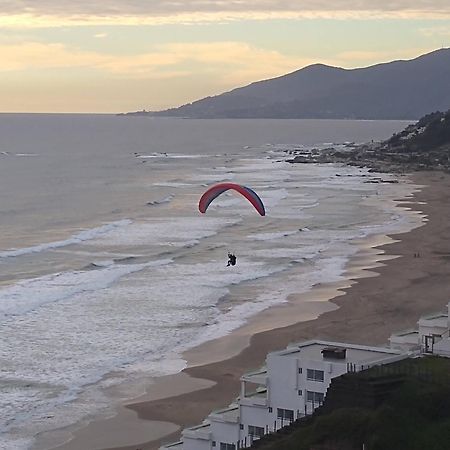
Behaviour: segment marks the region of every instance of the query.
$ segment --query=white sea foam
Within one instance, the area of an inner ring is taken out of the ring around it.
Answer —
[[[234,181],[235,175],[228,173],[211,173],[209,172],[205,174],[201,173],[200,178],[202,185],[207,186],[209,186],[215,183],[231,181]],[[194,177],[193,176],[192,181],[199,180],[199,177]]]
[[[289,195],[287,189],[271,189],[267,190],[263,190],[260,194],[261,196],[264,200],[264,204],[269,208],[278,204],[281,200],[286,199]]]
[[[182,217],[178,216],[172,219],[164,218],[160,219],[156,218],[151,220],[131,223],[129,226],[114,229],[98,237],[94,243],[98,246],[108,246],[112,245],[119,246],[127,246],[158,245],[183,246],[198,242],[198,240],[215,234],[222,228],[239,222],[238,218],[217,218],[200,215],[196,217]]]
[[[207,325],[197,339],[190,344],[199,345],[210,340],[225,336],[234,330],[245,324],[248,319],[262,311],[276,305],[286,302],[289,295],[306,292],[319,283],[324,283],[337,281],[341,279],[344,268],[347,261],[347,257],[331,257],[333,258],[322,259],[318,262],[313,272],[309,271],[302,276],[297,273],[293,276],[284,279],[285,281],[275,289],[270,289],[267,284],[268,290],[252,301],[245,302],[234,307],[217,318],[215,322]],[[264,280],[261,284],[265,285]]]
[[[239,266],[231,271],[221,263],[175,264],[149,264],[131,268],[112,284],[107,269],[94,271],[102,280],[89,280],[74,293],[69,283],[62,286],[69,290],[71,297],[60,291],[60,302],[43,303],[31,313],[23,315],[21,319],[3,323],[3,330],[11,337],[3,348],[3,355],[13,355],[2,367],[2,377],[11,379],[11,391],[0,393],[0,403],[3,412],[10,423],[4,430],[10,430],[21,425],[32,435],[44,429],[64,426],[105,405],[105,399],[99,390],[103,385],[96,387],[92,384],[100,381],[102,376],[114,369],[122,380],[145,369],[148,375],[159,375],[178,371],[185,365],[180,358],[181,349],[192,346],[203,333],[207,323],[223,322],[217,303],[227,292],[230,285],[267,276],[281,268],[252,263],[241,258]],[[46,290],[46,281],[50,289],[55,285],[51,279],[41,279],[28,286],[19,286],[24,297]],[[60,275],[79,286],[78,274]],[[225,329],[220,325],[216,331],[216,336],[222,335]],[[81,390],[85,385],[90,394],[86,398]],[[31,404],[22,400],[32,398]]]
[[[147,205],[150,206],[157,206],[166,203],[170,203],[171,201],[174,197],[174,195],[170,195],[168,196],[163,198],[159,200],[156,200],[147,202]]]
[[[154,153],[147,155],[136,155],[137,158],[144,159],[158,158],[179,159],[190,159],[207,158],[208,156],[209,155],[193,154],[192,154],[170,153],[160,152],[162,153]]]
[[[147,267],[168,264],[171,260],[160,260],[144,264],[130,265],[109,265],[101,269],[94,270],[59,273],[48,275],[34,279],[22,281],[12,286],[0,289],[0,322],[4,321],[10,316],[17,316],[22,315],[43,305],[50,303],[62,301],[81,293],[92,292],[106,288],[123,276],[143,269]]]
[[[80,243],[94,239],[113,230],[123,227],[130,224],[131,220],[119,220],[121,221],[114,222],[90,229],[82,231],[64,240],[49,242],[36,245],[29,247],[8,250],[0,252],[0,258],[15,257],[32,253],[36,253]]]
[[[175,187],[173,188],[192,186],[192,184],[191,184],[183,182],[169,181],[167,182],[163,182],[153,183],[153,186],[164,187]]]
[[[298,233],[299,233],[299,229],[291,231],[286,231],[267,233],[261,233],[249,235],[249,239],[250,238],[258,240],[263,241],[278,239],[283,238],[294,235]]]

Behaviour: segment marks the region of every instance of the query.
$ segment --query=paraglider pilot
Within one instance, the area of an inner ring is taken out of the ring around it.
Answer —
[[[230,265],[234,266],[236,263],[236,256],[234,254],[230,253],[228,253],[228,262],[227,266],[231,266]]]

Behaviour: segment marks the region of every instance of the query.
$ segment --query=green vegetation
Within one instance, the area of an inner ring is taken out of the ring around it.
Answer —
[[[344,406],[332,401],[334,380],[328,391],[325,403],[312,417],[301,420],[291,425],[288,430],[267,436],[254,444],[253,448],[260,450],[362,450],[444,450],[449,448],[450,438],[450,359],[430,356],[422,358],[410,359],[381,368],[344,375],[349,388]],[[367,388],[367,383],[385,382],[391,378],[397,380],[390,387],[388,393],[376,407],[361,407],[361,389]],[[332,404],[327,406],[329,398]]]
[[[416,124],[408,126],[405,130],[395,135],[386,142],[391,151],[412,152],[417,152],[421,153],[439,148],[442,146],[450,145],[450,110],[444,113],[440,112],[435,112],[422,117]]]

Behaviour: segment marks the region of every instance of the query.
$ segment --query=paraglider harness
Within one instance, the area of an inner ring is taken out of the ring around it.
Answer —
[[[236,256],[234,254],[228,253],[228,258],[229,258],[227,266],[231,266],[230,265],[234,266],[236,263]]]

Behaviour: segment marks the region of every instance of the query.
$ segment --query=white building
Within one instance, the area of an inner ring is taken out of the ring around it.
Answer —
[[[418,321],[418,329],[405,331],[394,334],[389,338],[391,348],[407,351],[419,350],[424,353],[431,353],[437,355],[450,357],[450,303],[449,301],[447,311],[430,315],[422,318]]]
[[[162,450],[234,450],[247,447],[256,439],[267,433],[283,427],[305,414],[309,414],[323,402],[331,379],[350,371],[359,371],[374,366],[394,362],[408,357],[408,353],[401,350],[313,340],[289,346],[286,350],[269,353],[266,359],[266,367],[256,372],[249,373],[241,377],[241,393],[236,403],[225,409],[211,413],[202,425],[185,429],[182,433],[182,441],[161,447]]]

